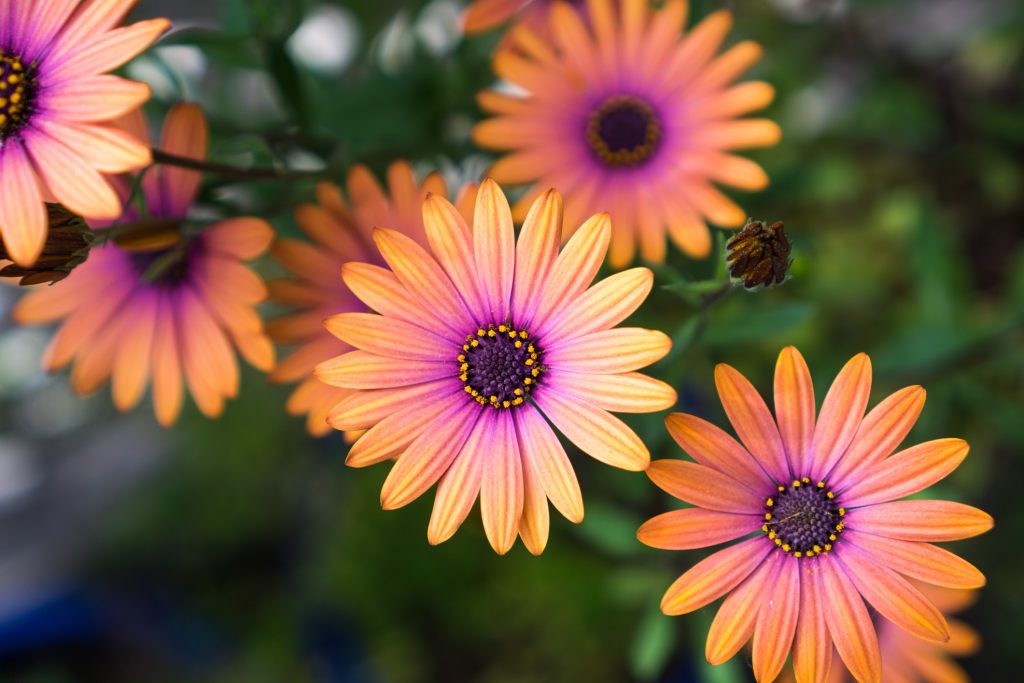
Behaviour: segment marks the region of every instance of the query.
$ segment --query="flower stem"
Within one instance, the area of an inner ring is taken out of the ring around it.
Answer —
[[[320,171],[306,171],[270,168],[244,168],[176,155],[159,149],[153,148],[152,153],[153,162],[219,175],[230,178],[260,180],[280,180],[314,178],[320,175]]]

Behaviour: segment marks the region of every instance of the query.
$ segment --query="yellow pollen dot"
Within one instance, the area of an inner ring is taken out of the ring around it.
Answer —
[[[523,392],[522,389],[516,388],[513,393],[517,396],[521,396]]]
[[[524,385],[529,385],[532,383],[532,379],[529,377],[525,378],[523,380]]]
[[[772,518],[772,514],[770,513],[765,513],[764,518],[765,516],[765,520],[771,520]]]
[[[769,533],[769,539],[771,540],[775,540],[777,533],[773,530],[772,529]]]
[[[832,491],[828,491],[826,495],[829,500],[834,499],[834,494]]]
[[[819,481],[817,485],[818,488],[824,488],[825,484],[825,482],[823,481]]]
[[[841,516],[845,516],[846,512],[845,508],[839,508],[838,513]]]
[[[794,480],[792,484],[794,488],[798,488],[801,486],[801,482],[798,480]]]
[[[782,485],[778,486],[778,490],[780,493],[785,491],[786,490],[785,486],[780,486]]]
[[[499,325],[498,330],[498,331],[502,333],[506,332],[507,329],[505,325],[501,324],[503,325]]]
[[[821,552],[821,546],[817,545],[813,545],[813,550],[816,554]]]
[[[808,477],[804,477],[800,480],[805,484],[809,484],[810,483],[810,479]]]
[[[797,551],[794,553],[794,557],[798,558],[802,557],[802,555],[801,551]]]
[[[503,407],[507,409],[508,408],[510,407],[511,403],[511,402],[506,400],[502,402]]]
[[[771,507],[774,505],[774,502],[772,498],[768,498],[766,502],[766,506]]]
[[[472,388],[468,385],[463,387],[466,393],[472,394],[473,392]]]
[[[529,336],[526,330],[523,330],[519,332],[519,334],[520,338],[525,339]]]
[[[779,538],[775,538],[774,541],[777,547],[782,545],[782,540]]]
[[[535,368],[534,367],[531,371],[531,373],[533,377],[537,377],[539,374],[539,369]]]
[[[836,535],[834,534],[830,534],[829,536],[829,540],[831,541],[835,541],[836,539]]]
[[[829,552],[832,548],[832,545],[830,544],[825,544],[824,548],[825,552]]]
[[[490,337],[495,337],[496,335],[495,331],[493,329],[489,329],[487,332],[487,336]]]
[[[518,340],[517,339],[514,343],[514,347],[518,349],[522,347],[522,342]]]
[[[791,548],[792,547],[788,544],[782,544],[781,548],[785,551],[783,552],[790,552]]]
[[[533,358],[529,358],[525,360],[525,365],[530,366],[532,366],[534,364],[534,360]]]
[[[460,354],[457,358],[457,361],[461,363],[465,363],[466,361],[466,357],[464,354]]]
[[[763,524],[761,528],[761,531],[766,532],[768,532],[768,528],[767,524]]]
[[[470,345],[470,346],[474,347],[478,347],[479,345],[479,341],[475,339],[473,339]]]

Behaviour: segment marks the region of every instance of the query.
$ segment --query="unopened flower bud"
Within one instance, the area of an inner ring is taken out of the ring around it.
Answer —
[[[47,204],[48,222],[49,222],[46,242],[40,256],[31,267],[22,267],[12,263],[0,269],[0,277],[12,277],[21,278],[19,284],[23,286],[55,282],[64,278],[76,267],[87,259],[93,238],[93,234],[83,219],[59,204]],[[0,259],[11,260],[4,247],[0,244]]]
[[[731,276],[742,281],[746,289],[761,286],[766,287],[783,283],[791,263],[790,256],[791,247],[782,222],[778,221],[768,225],[761,221],[751,221],[738,233],[727,242],[728,253],[726,258],[728,262]]]

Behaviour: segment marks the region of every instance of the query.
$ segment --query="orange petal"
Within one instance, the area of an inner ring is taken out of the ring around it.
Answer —
[[[853,544],[869,555],[878,563],[907,576],[927,583],[945,587],[966,589],[979,588],[985,584],[985,577],[977,568],[951,552],[928,543],[904,541],[866,534],[847,529],[842,536],[842,540]]]
[[[580,488],[573,468],[558,438],[541,414],[531,404],[525,404],[512,414],[515,419],[521,454],[524,464],[524,472],[527,466],[536,474],[547,496],[558,511],[569,520],[575,523],[581,522],[584,515],[584,508]]]
[[[549,515],[548,504],[543,485],[542,474],[536,470],[532,462],[524,457],[522,461],[524,503],[522,517],[518,525],[520,537],[530,553],[538,557],[545,549],[549,533]]]
[[[555,369],[579,373],[612,374],[633,371],[651,364],[663,358],[671,349],[671,339],[661,331],[636,328],[614,328],[590,333],[546,349],[545,364]]]
[[[716,426],[695,416],[681,413],[673,413],[666,417],[665,421],[668,432],[680,447],[698,463],[728,475],[754,492],[771,491],[773,484],[771,478],[745,449],[731,437]]]
[[[453,404],[447,401],[439,401],[426,407],[418,404],[413,404],[397,410],[384,418],[360,437],[350,449],[345,462],[350,467],[365,467],[398,456],[418,437],[429,427],[442,424],[437,420],[443,411]],[[462,403],[455,397],[454,402]]]
[[[500,187],[492,179],[485,179],[478,189],[473,222],[473,251],[475,256],[476,268],[487,306],[485,311],[491,322],[498,323],[508,319],[510,298],[515,269],[515,238],[510,206]]]
[[[671,495],[693,505],[718,511],[745,514],[758,514],[762,512],[764,501],[759,494],[748,489],[730,477],[712,468],[682,460],[663,459],[651,462],[647,472],[648,476],[657,486]],[[736,517],[737,524],[744,524],[744,518]]]
[[[467,8],[463,16],[463,26],[466,33],[479,33],[488,31],[509,19],[523,3],[519,0],[475,0]]]
[[[421,327],[395,319],[390,319],[377,314],[353,312],[335,315],[324,321],[325,328],[333,335],[356,348],[381,356],[422,361],[450,362],[449,374],[454,375],[455,360],[461,349]]]
[[[117,173],[141,168],[151,162],[150,150],[148,146],[129,133],[111,126],[85,123],[50,121],[41,121],[38,126],[49,137],[62,143],[83,159],[85,163],[95,170],[107,173]]]
[[[606,255],[611,234],[610,220],[607,214],[598,214],[587,221],[573,234],[558,256],[552,268],[531,324],[535,328],[542,328],[547,320],[567,303],[575,300],[589,285],[596,275]]]
[[[504,555],[514,544],[523,512],[524,499],[522,466],[512,417],[505,412],[499,412],[487,441],[480,495],[480,505],[483,524],[486,535],[493,549],[500,555]]]
[[[677,399],[676,391],[667,384],[642,374],[632,373],[604,375],[563,372],[553,369],[548,369],[547,374],[551,382],[557,385],[562,392],[590,402],[598,407],[612,412],[643,413],[664,410],[674,405]]]
[[[453,374],[453,366],[448,363],[406,359],[399,361],[392,357],[381,356],[357,349],[321,363],[316,367],[315,374],[322,382],[336,387],[357,389],[383,389],[407,386],[449,377]]]
[[[893,455],[867,471],[862,478],[841,492],[841,499],[847,507],[858,507],[892,500],[916,493],[944,478],[956,469],[968,454],[969,445],[961,439],[939,439],[914,446]]]
[[[558,192],[552,189],[545,192],[532,204],[521,231],[516,247],[515,281],[513,287],[511,307],[514,321],[523,327],[529,327],[550,273],[558,256],[563,216],[563,202]]]
[[[762,147],[769,147],[778,143],[781,138],[781,129],[775,122],[765,119],[742,119],[709,124],[701,129],[700,140],[702,146],[711,149],[718,149],[723,150]]]
[[[76,153],[57,140],[41,134],[30,136],[26,141],[30,155],[50,191],[58,201],[77,213],[92,218],[117,218],[121,212],[121,202],[107,180],[91,167]]]
[[[363,263],[346,263],[342,268],[342,276],[345,283],[358,298],[372,309],[389,318],[395,318],[417,324],[428,322],[435,333],[461,345],[465,339],[466,330],[453,331],[429,310],[425,309],[420,303],[413,301],[406,289],[392,272],[374,265]]]
[[[118,410],[125,411],[135,406],[143,395],[150,369],[154,335],[157,321],[158,305],[155,295],[150,294],[145,298],[137,298],[139,305],[133,307],[131,320],[126,323],[121,344],[114,362],[112,377],[112,389],[113,401]]]
[[[53,92],[47,94],[47,106],[60,113],[61,118],[70,121],[86,122],[109,121],[138,109],[151,95],[150,87],[146,84],[128,80],[112,75],[99,75],[81,76],[53,88]]]
[[[866,354],[861,353],[853,357],[838,374],[824,400],[815,429],[811,445],[811,466],[809,476],[813,479],[821,479],[827,476],[849,446],[861,423],[870,394],[871,382],[871,362]]]
[[[748,450],[777,482],[787,482],[791,476],[784,447],[773,417],[758,392],[743,375],[730,366],[720,363],[715,369],[715,382],[721,402],[738,435]]]
[[[265,220],[248,217],[239,217],[221,221],[208,227],[203,233],[203,242],[212,249],[241,260],[251,260],[261,255],[269,248],[274,236],[273,228]],[[165,174],[165,183],[170,181]]]
[[[766,584],[773,577],[778,563],[770,559],[763,562],[736,588],[728,595],[717,612],[708,632],[705,651],[707,661],[714,665],[719,665],[732,658],[750,637],[754,630],[761,604],[771,592],[765,590]]]
[[[374,232],[374,239],[383,257],[410,297],[420,303],[422,307],[429,309],[446,325],[455,332],[463,335],[475,325],[473,320],[456,288],[436,260],[412,239],[397,231],[377,228]]]
[[[457,530],[468,515],[480,491],[484,463],[486,458],[485,451],[492,436],[497,411],[487,410],[481,415],[462,449],[439,483],[427,532],[430,545],[436,545],[449,539]]]
[[[616,417],[586,401],[570,398],[549,388],[536,392],[533,396],[534,402],[551,421],[573,444],[592,457],[611,466],[632,471],[643,471],[650,462],[649,451],[634,431]]]
[[[834,486],[841,486],[891,454],[901,443],[912,428],[924,406],[926,393],[920,386],[911,386],[892,394],[870,411],[861,424],[847,452],[839,461],[829,477]]]
[[[809,450],[815,426],[815,406],[814,389],[809,370],[803,357],[795,347],[790,346],[783,349],[778,358],[775,373],[774,400],[779,432],[786,449],[792,471],[801,476],[808,471],[809,461]]]
[[[432,251],[440,264],[464,298],[477,325],[495,321],[488,315],[486,300],[477,275],[477,269],[474,258],[472,234],[456,208],[444,198],[436,195],[429,195],[423,204],[422,211],[426,235]]]
[[[17,265],[27,267],[35,263],[45,244],[48,230],[47,216],[38,180],[21,145],[14,141],[5,144],[0,161],[0,231],[6,251]]]
[[[717,552],[703,560],[679,577],[666,592],[661,602],[661,610],[668,615],[679,615],[688,613],[707,605],[731,590],[751,574],[764,560],[772,548],[763,538],[753,538]]]
[[[359,391],[352,394],[332,408],[328,419],[332,427],[339,430],[353,430],[368,429],[401,408],[422,403],[427,397],[441,395],[452,383],[450,379],[440,380],[405,387],[373,391]]]
[[[686,550],[711,546],[730,541],[758,530],[762,523],[761,517],[757,515],[741,515],[696,507],[672,511],[661,514],[645,522],[639,529],[637,533],[638,540],[649,546],[667,550]]]
[[[856,679],[862,683],[879,683],[881,679],[881,656],[874,626],[862,599],[840,567],[827,557],[817,562],[821,575],[819,597],[824,599],[824,609],[825,619],[834,644],[846,666]]]
[[[846,546],[835,558],[842,568],[846,576],[869,603],[884,617],[914,635],[928,640],[942,642],[948,641],[950,635],[946,620],[938,609],[908,581],[895,572],[879,565],[855,546]]]
[[[55,55],[50,60],[54,65],[53,78],[62,80],[101,73],[117,69],[145,50],[163,33],[170,27],[170,22],[165,19],[152,19],[113,29],[80,44],[65,49],[66,58],[58,60]],[[62,47],[67,44],[65,35],[57,43]]]
[[[792,666],[797,683],[824,683],[828,680],[833,651],[832,640],[825,621],[823,588],[821,587],[820,570],[808,562],[807,565],[812,567],[801,574],[801,591],[798,621],[793,645]]]
[[[788,658],[798,619],[801,589],[801,567],[799,562],[790,561],[789,557],[781,557],[777,573],[771,583],[771,591],[762,602],[755,630],[753,642],[753,667],[756,680],[760,682],[774,681]]]
[[[162,426],[167,427],[175,422],[180,412],[183,400],[183,391],[181,351],[177,339],[177,325],[175,308],[167,294],[161,294],[159,304],[152,352],[153,372],[152,389],[155,415],[157,420]]]
[[[476,403],[456,399],[416,437],[391,469],[381,491],[381,504],[384,509],[394,509],[404,506],[421,495],[443,475],[462,448],[474,426],[481,411]]]
[[[850,513],[856,518],[856,528],[870,534],[911,541],[943,542],[969,538],[989,531],[993,526],[993,520],[991,516],[979,509],[956,502],[932,500],[905,500],[867,506]]]
[[[609,276],[592,286],[550,318],[544,329],[537,332],[541,336],[569,340],[588,333],[616,326],[637,310],[647,297],[653,286],[653,274],[648,268],[634,268]]]

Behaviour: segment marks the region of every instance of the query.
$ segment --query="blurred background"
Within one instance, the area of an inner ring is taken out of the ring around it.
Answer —
[[[0,299],[0,680],[34,683],[171,681],[380,683],[577,681],[743,683],[753,680],[743,655],[716,669],[703,661],[703,641],[714,610],[672,619],[657,611],[662,591],[701,555],[648,550],[634,539],[641,521],[673,505],[644,476],[619,472],[571,452],[585,496],[587,518],[579,527],[553,516],[549,549],[536,559],[518,545],[503,559],[489,549],[475,512],[452,541],[432,549],[425,536],[432,495],[396,512],[381,513],[377,497],[388,467],[346,470],[341,436],[313,440],[282,409],[288,392],[250,371],[222,420],[209,423],[191,408],[173,431],[160,430],[146,408],[118,416],[105,391],[84,401],[71,396],[64,376],[46,377],[36,368],[48,331],[17,328],[8,319],[17,288],[2,287]],[[753,75],[774,84],[779,94],[769,113],[785,130],[782,145],[752,155],[770,172],[772,188],[738,200],[754,218],[784,221],[794,244],[793,277],[781,287],[755,294],[738,291],[708,307],[690,284],[712,277],[717,265],[672,254],[637,322],[669,332],[677,346],[652,372],[680,388],[680,408],[723,424],[711,377],[714,362],[730,362],[768,392],[776,353],[796,343],[811,366],[820,400],[840,365],[859,350],[869,352],[876,368],[872,404],[904,385],[922,383],[929,391],[926,409],[909,442],[958,435],[973,445],[965,465],[934,489],[935,496],[977,504],[996,516],[996,530],[955,547],[990,577],[980,600],[962,616],[983,635],[982,651],[963,663],[975,681],[1019,681],[1024,667],[1024,594],[1021,590],[1024,461],[1024,3],[1005,0],[694,0],[691,14],[698,18],[726,4],[737,14],[730,42],[753,37],[767,48]],[[498,34],[463,40],[458,29],[460,3],[451,1],[141,0],[136,16],[170,16],[176,31],[126,71],[154,86],[154,121],[178,98],[197,100],[208,109],[213,132],[211,155],[218,162],[324,168],[340,181],[351,162],[364,162],[379,173],[394,158],[408,158],[422,171],[441,169],[452,182],[477,178],[490,161],[469,142],[477,91],[493,83],[489,62]],[[208,177],[202,202],[269,218],[283,234],[296,233],[290,207],[312,196],[311,183],[232,183]],[[630,419],[657,457],[678,455],[655,415]]]

